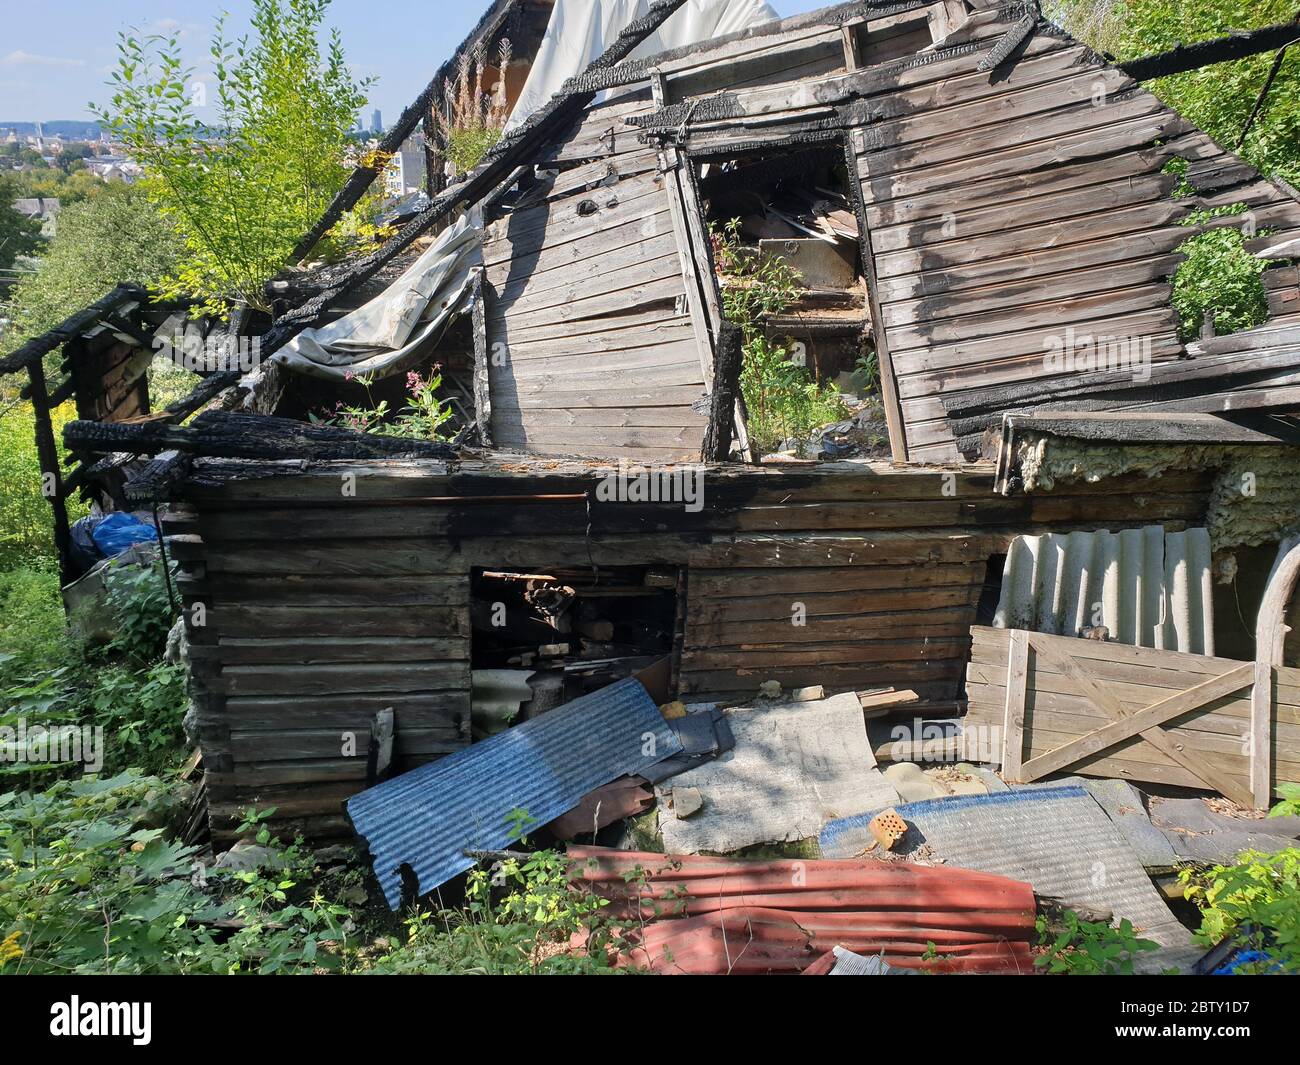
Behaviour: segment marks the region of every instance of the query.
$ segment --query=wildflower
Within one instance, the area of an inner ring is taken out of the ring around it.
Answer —
[[[414,392],[421,386],[422,382],[419,374],[414,371],[410,371],[406,376],[406,383],[408,391]]]

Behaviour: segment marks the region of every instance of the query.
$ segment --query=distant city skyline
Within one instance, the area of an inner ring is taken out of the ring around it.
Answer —
[[[196,81],[211,83],[208,50],[214,17],[219,10],[229,11],[228,26],[242,34],[247,26],[252,0],[188,0],[184,3],[138,0],[106,5],[100,0],[52,0],[44,5],[5,5],[3,42],[0,46],[0,129],[17,122],[91,121],[88,103],[108,102],[107,80],[115,66],[117,33],[129,29],[178,37],[186,62],[195,67]],[[388,0],[377,17],[375,5],[361,0],[333,0],[327,16],[329,25],[340,29],[345,52],[357,78],[378,78],[358,118],[369,128],[376,110],[389,116],[400,114],[481,18],[491,0]],[[829,5],[821,0],[768,0],[784,17]]]

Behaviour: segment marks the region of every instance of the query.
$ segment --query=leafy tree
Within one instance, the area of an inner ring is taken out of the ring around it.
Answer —
[[[1184,0],[1055,0],[1047,5],[1049,15],[1094,48],[1114,54],[1121,61],[1166,51],[1181,43],[1193,43],[1227,35],[1231,32],[1291,21],[1297,14],[1296,0],[1213,0],[1207,3],[1189,3]],[[1228,149],[1235,149],[1274,60],[1274,54],[1268,53],[1233,62],[1223,63],[1146,83],[1146,87]],[[1267,96],[1238,153],[1263,173],[1300,184],[1300,48],[1289,49]]]
[[[83,166],[69,173],[57,168],[45,167],[13,175],[19,196],[30,197],[47,197],[58,198],[64,207],[97,196],[107,184]]]
[[[224,18],[217,21],[210,53],[216,77],[214,122],[198,117],[209,89],[194,82],[193,71],[184,66],[176,38],[121,33],[111,104],[93,110],[147,170],[141,186],[184,239],[185,252],[161,285],[164,295],[197,296],[207,310],[222,313],[232,301],[266,310],[265,282],[283,267],[297,239],[315,222],[348,175],[348,133],[370,82],[352,80],[337,31],[332,32],[323,51],[319,37],[329,0],[255,0],[251,37],[228,38]]]
[[[27,219],[12,207],[13,201],[19,198],[19,192],[14,183],[0,178],[0,270],[6,270],[12,267],[18,256],[30,254],[40,247],[40,221]]]
[[[119,183],[102,184],[102,191],[94,198],[65,208],[59,216],[58,230],[36,272],[20,281],[13,290],[11,311],[16,325],[4,342],[11,347],[30,336],[39,335],[108,292],[118,283],[157,284],[173,270],[182,245],[173,227],[162,219],[141,189]]]

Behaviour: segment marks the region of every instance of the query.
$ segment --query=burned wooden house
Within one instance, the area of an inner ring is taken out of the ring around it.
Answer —
[[[1142,88],[1145,79],[1208,61],[1192,49],[1116,67],[1048,22],[1034,4],[947,0],[850,3],[642,54],[638,47],[692,5],[656,0],[547,102],[513,126],[477,168],[450,184],[377,253],[339,267],[291,272],[272,284],[281,308],[251,369],[214,368],[192,398],[159,412],[120,401],[161,314],[139,293],[119,291],[3,365],[29,369],[37,408],[75,397],[81,418],[65,434],[75,465],[59,471],[45,419],[42,454],[61,485],[118,506],[165,505],[166,552],[180,567],[198,732],[215,835],[229,835],[245,806],[275,806],[278,824],[320,835],[347,831],[342,806],[390,757],[398,770],[436,758],[533,712],[635,673],[667,699],[736,701],[767,685],[862,693],[865,707],[909,691],[906,719],[948,721],[943,756],[979,758],[1027,780],[1060,770],[1214,790],[1262,806],[1279,782],[1300,780],[1300,656],[1285,622],[1300,560],[1296,414],[1300,412],[1300,204],[1294,191],[1257,173]],[[801,342],[810,374],[829,383],[874,352],[888,454],[768,463],[749,440],[742,391],[744,339],[725,313],[711,228],[734,218],[751,254],[785,257],[806,278],[794,313],[765,327]],[[1227,337],[1182,340],[1169,285],[1188,235],[1242,220],[1210,209],[1241,203],[1251,216],[1271,320]],[[379,390],[437,362],[458,417],[454,442],[411,441],[309,424],[308,413],[348,395],[361,373]],[[348,353],[356,316],[398,290],[423,299],[398,341]],[[373,177],[361,171],[299,248],[300,259]],[[62,343],[71,376],[49,393],[38,360]],[[1286,40],[1264,32],[1230,48],[1276,49]],[[400,143],[425,113],[422,102],[392,132]],[[154,459],[125,485],[121,471],[143,456]],[[882,758],[911,752],[880,739]]]

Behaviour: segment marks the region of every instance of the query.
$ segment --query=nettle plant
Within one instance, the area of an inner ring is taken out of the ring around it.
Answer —
[[[251,36],[228,37],[224,17],[217,20],[210,51],[213,82],[200,81],[184,63],[177,37],[119,34],[117,67],[110,79],[111,103],[91,111],[146,169],[141,183],[151,201],[179,233],[185,245],[177,264],[158,285],[165,296],[198,296],[202,312],[222,315],[233,302],[266,311],[265,283],[286,264],[296,242],[320,216],[347,177],[351,127],[371,82],[353,80],[337,31],[332,32],[323,53],[319,38],[329,0],[255,0]]]

